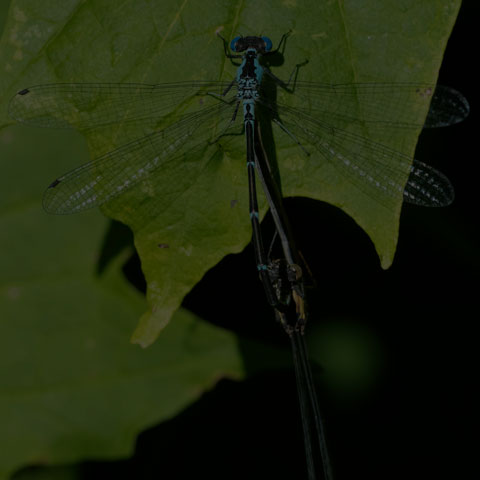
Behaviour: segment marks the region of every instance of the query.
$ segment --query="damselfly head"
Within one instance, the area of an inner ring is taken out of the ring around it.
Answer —
[[[242,52],[250,48],[254,49],[260,53],[265,53],[271,51],[272,47],[272,41],[268,37],[248,36],[247,37],[237,36],[231,41],[230,45],[230,49],[234,52]]]

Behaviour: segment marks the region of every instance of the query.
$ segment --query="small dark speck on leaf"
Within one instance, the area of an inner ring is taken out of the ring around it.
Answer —
[[[417,89],[417,93],[419,93],[419,95],[425,98],[431,96],[433,92],[433,89],[430,87],[423,89]]]

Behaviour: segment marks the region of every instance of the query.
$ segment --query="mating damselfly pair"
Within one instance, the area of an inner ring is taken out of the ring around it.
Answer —
[[[453,200],[453,190],[447,178],[436,170],[389,146],[388,136],[419,128],[451,125],[460,121],[468,114],[468,104],[460,94],[452,89],[431,84],[347,84],[337,85],[296,81],[282,82],[260,61],[277,52],[285,37],[273,52],[270,38],[255,37],[235,37],[230,44],[231,54],[224,40],[225,55],[232,60],[240,59],[236,77],[229,81],[197,81],[153,85],[137,84],[61,84],[39,85],[21,90],[11,101],[9,111],[16,120],[36,126],[77,129],[83,132],[119,125],[127,132],[130,127],[138,138],[125,137],[118,147],[56,179],[44,194],[44,206],[47,212],[61,214],[75,213],[110,201],[126,191],[151,181],[190,157],[196,157],[213,146],[224,148],[240,140],[246,143],[246,152],[251,218],[257,266],[270,304],[281,309],[269,260],[262,248],[255,184],[255,170],[259,162],[256,146],[259,135],[259,118],[277,127],[277,132],[302,152],[308,162],[324,162],[350,185],[386,208],[393,208],[401,199],[424,206],[444,206]],[[294,335],[293,340],[303,388],[312,389],[312,382],[302,338]],[[288,97],[284,102],[275,95],[277,86]],[[318,442],[325,458],[324,439],[321,431]],[[266,193],[273,214],[278,208]],[[323,477],[330,478],[329,468],[325,468]],[[267,83],[274,86],[273,91],[263,87]],[[286,252],[286,263],[294,263]],[[432,101],[426,120],[424,114]],[[282,228],[277,225],[277,231],[282,236]],[[314,406],[313,416],[320,416]],[[297,281],[287,279],[293,285]]]

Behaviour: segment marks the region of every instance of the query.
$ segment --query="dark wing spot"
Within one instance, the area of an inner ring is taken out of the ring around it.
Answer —
[[[54,188],[62,181],[58,179],[54,180],[48,187],[49,188]]]

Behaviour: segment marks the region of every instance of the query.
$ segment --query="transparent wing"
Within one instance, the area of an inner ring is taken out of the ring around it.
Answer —
[[[279,93],[282,97],[282,101],[314,117],[328,117],[330,124],[341,128],[346,124],[382,128],[396,128],[439,127],[455,124],[465,119],[469,112],[469,104],[463,95],[452,88],[439,85],[427,84],[389,84],[385,83],[341,84],[336,85],[306,82],[296,82],[293,95],[279,88]],[[429,112],[426,118],[424,113],[429,105]]]
[[[312,156],[318,154],[333,165],[340,174],[350,180],[356,187],[386,207],[391,208],[401,199],[424,206],[447,206],[453,199],[453,190],[449,181],[443,174],[420,162],[412,163],[411,157],[356,133],[356,129],[351,127],[351,122],[346,122],[343,114],[340,122],[340,108],[333,113],[324,111],[319,114],[316,109],[309,109],[315,116],[296,108],[278,103],[274,105],[262,100],[262,103],[274,115],[278,115],[278,125],[289,135],[302,146],[306,153]],[[388,126],[394,129],[398,124]],[[346,126],[341,129],[338,125]],[[411,126],[406,122],[404,126]]]
[[[198,112],[187,115],[172,125],[124,145],[96,159],[73,170],[55,180],[44,193],[44,209],[49,213],[64,214],[75,213],[105,203],[130,188],[167,168],[175,168],[175,161],[180,163],[188,156],[194,156],[203,149],[208,149],[218,137],[231,131],[239,131],[242,126],[241,119],[232,120],[233,110],[232,104],[219,102]]]
[[[392,138],[398,139],[402,129],[417,129],[421,127],[440,127],[455,124],[466,118],[469,113],[469,104],[462,94],[452,88],[430,84],[340,84],[336,85],[305,82],[296,82],[294,95],[279,89],[279,96],[289,105],[264,102],[275,116],[280,115],[279,121],[283,128],[307,150],[312,149],[329,161],[359,188],[383,204],[389,205],[401,198],[408,202],[425,206],[444,206],[453,202],[454,194],[452,185],[442,173],[429,166],[406,155],[387,146]],[[424,112],[429,105],[427,117]]]
[[[444,174],[430,166],[418,160],[414,159],[411,168],[409,176],[403,192],[403,199],[409,203],[430,207],[441,207],[446,206],[452,203],[454,199],[454,189],[450,181]]]
[[[153,125],[162,117],[174,111],[182,114],[190,105],[202,107],[204,98],[210,91],[220,95],[228,86],[228,82],[182,82],[178,83],[153,85],[139,84],[92,83],[78,84],[73,83],[40,85],[27,88],[17,93],[11,100],[9,106],[9,115],[14,119],[23,123],[41,127],[89,129],[114,124],[125,124],[152,120]]]
[[[437,85],[435,90],[427,117],[425,121],[424,127],[429,128],[434,128],[448,126],[461,122],[469,115],[470,107],[468,102],[462,94],[456,90],[450,87],[439,85]]]

